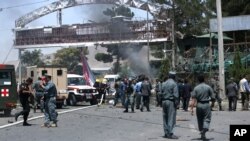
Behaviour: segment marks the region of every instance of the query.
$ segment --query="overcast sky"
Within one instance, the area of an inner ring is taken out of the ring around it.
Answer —
[[[18,59],[18,50],[13,48],[13,43],[14,35],[12,30],[15,26],[15,20],[29,12],[58,0],[0,0],[0,36],[1,34],[0,45],[1,49],[0,54],[0,63],[4,63],[4,61],[12,61]],[[103,16],[102,11],[106,9],[109,5],[82,5],[84,6],[79,6],[66,9],[63,9],[62,15],[63,19],[63,24],[67,24],[82,23],[91,20],[95,21],[102,20]],[[47,15],[36,20],[27,25],[29,27],[48,26],[57,25],[57,16],[56,12],[51,14]],[[141,10],[133,9],[131,10],[135,13],[135,17],[139,17],[146,18],[146,12]],[[46,54],[55,52],[58,48],[47,48],[42,50],[44,54]]]

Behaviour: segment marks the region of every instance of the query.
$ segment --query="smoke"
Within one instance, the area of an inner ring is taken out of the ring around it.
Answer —
[[[88,13],[86,14],[88,19],[86,19],[86,21],[83,22],[89,22],[88,20],[90,20],[98,23],[99,22],[106,22],[110,21],[110,17],[107,16],[103,14],[103,10],[104,11],[108,8],[112,8],[112,5],[106,4],[99,4],[95,5],[92,5],[82,6],[82,12],[84,13]]]
[[[146,46],[137,45],[133,44],[128,44],[128,45],[124,47],[119,51],[122,53],[128,56],[127,61],[130,68],[130,71],[132,71],[132,74],[137,76],[143,74],[151,78],[153,77],[153,75],[152,70],[148,61],[148,55],[147,57],[148,51],[148,47]]]

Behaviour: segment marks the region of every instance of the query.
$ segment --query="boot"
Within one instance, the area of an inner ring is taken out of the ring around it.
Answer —
[[[25,121],[24,123],[23,121],[23,126],[31,126],[31,124],[27,123],[27,121]]]
[[[209,130],[204,128],[201,132],[201,140],[206,140],[206,132]]]
[[[15,121],[17,121],[19,116],[20,116],[20,113],[15,113]]]

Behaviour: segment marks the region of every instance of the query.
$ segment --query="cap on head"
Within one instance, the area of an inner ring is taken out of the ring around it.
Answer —
[[[169,71],[169,78],[175,79],[176,72],[174,71]]]

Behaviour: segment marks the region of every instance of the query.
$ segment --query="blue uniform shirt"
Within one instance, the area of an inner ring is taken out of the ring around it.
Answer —
[[[44,95],[47,97],[56,97],[57,93],[57,90],[55,84],[50,81],[46,84],[45,88],[44,88],[47,93]]]

